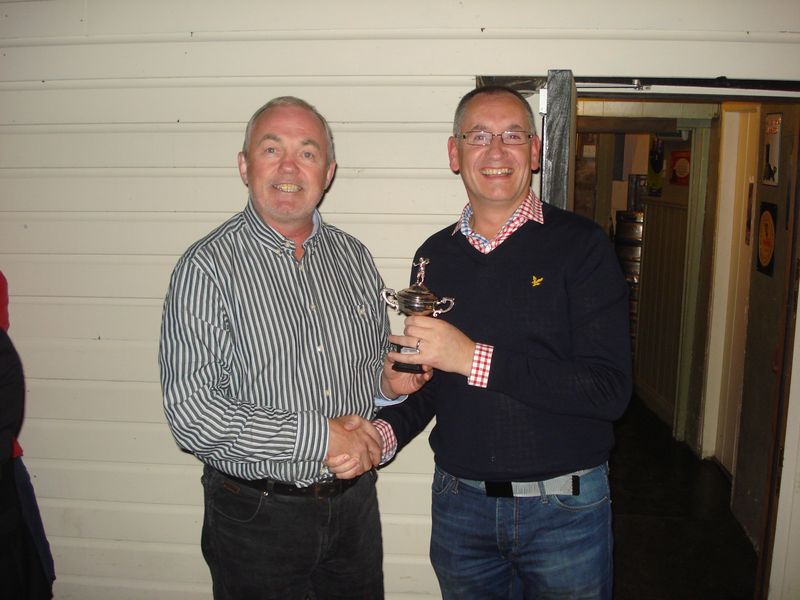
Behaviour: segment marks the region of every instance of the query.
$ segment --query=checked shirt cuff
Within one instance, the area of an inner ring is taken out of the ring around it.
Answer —
[[[485,388],[488,387],[488,382],[491,365],[491,361],[494,348],[490,345],[476,343],[471,370],[467,383],[473,386]]]
[[[373,425],[378,431],[383,441],[383,447],[380,465],[384,465],[385,464],[394,457],[397,451],[397,440],[392,427],[389,423],[381,419],[375,419],[372,423]]]

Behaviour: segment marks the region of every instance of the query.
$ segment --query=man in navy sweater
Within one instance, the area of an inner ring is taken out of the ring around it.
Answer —
[[[612,575],[612,532],[607,460],[614,442],[612,424],[624,411],[632,394],[627,286],[607,235],[590,220],[541,202],[531,189],[532,170],[538,169],[540,145],[529,104],[515,90],[488,86],[468,93],[458,106],[448,149],[451,169],[461,175],[469,201],[458,222],[433,235],[418,250],[414,259],[427,258],[424,284],[436,295],[455,298],[455,308],[438,317],[407,316],[403,334],[390,337],[391,342],[418,349],[418,354],[389,353],[389,359],[435,367],[433,379],[404,402],[381,410],[375,423],[385,440],[384,457],[403,447],[436,416],[429,442],[435,453],[436,468],[433,481],[431,559],[445,599],[538,598],[611,599]]]

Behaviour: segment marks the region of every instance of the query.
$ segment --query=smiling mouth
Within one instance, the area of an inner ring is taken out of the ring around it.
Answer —
[[[274,188],[282,192],[291,193],[295,193],[301,191],[302,187],[296,184],[290,183],[282,183],[278,184],[273,184]]]
[[[501,176],[510,175],[513,171],[509,168],[486,168],[480,170],[481,174],[491,176]]]

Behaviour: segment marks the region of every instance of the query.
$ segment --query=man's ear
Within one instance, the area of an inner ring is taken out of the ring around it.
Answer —
[[[333,159],[328,167],[328,172],[326,176],[325,190],[327,190],[331,183],[336,170],[337,164]]]
[[[541,140],[538,136],[534,136],[531,140],[531,171],[537,171],[540,167],[540,162]]]
[[[453,172],[457,174],[460,170],[460,165],[459,161],[457,144],[455,138],[451,136],[448,140],[448,152],[450,167]]]
[[[247,162],[243,152],[239,152],[237,159],[239,173],[241,178],[243,182],[246,187],[248,186],[247,171]]]

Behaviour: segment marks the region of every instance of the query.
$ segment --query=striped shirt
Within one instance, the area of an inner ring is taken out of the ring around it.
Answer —
[[[357,239],[326,223],[314,212],[314,232],[305,242],[301,261],[294,258],[294,243],[265,224],[251,205],[191,246],[176,264],[164,305],[160,350],[161,381],[167,420],[179,446],[221,471],[246,479],[272,478],[302,486],[329,477],[322,463],[328,446],[328,418],[351,414],[372,418],[384,353],[388,350],[389,323],[380,293],[383,283],[369,252]]]

